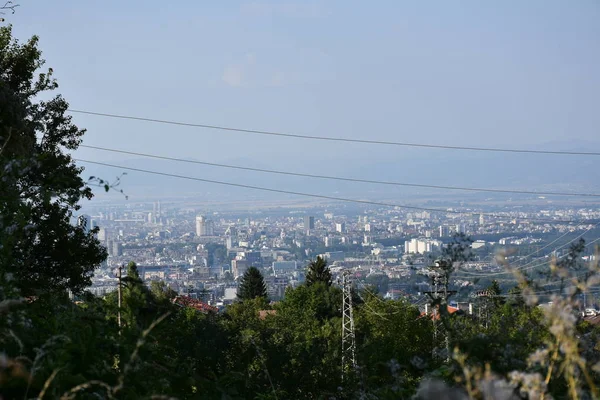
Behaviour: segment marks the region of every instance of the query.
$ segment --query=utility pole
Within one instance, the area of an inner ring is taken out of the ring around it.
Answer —
[[[122,271],[124,267],[124,264],[121,264],[118,268],[118,318],[119,336],[121,333],[121,328],[122,324],[121,319],[121,315],[122,293]]]
[[[353,314],[352,299],[352,283],[349,272],[345,271],[342,275],[343,303],[342,316],[342,378],[343,380],[350,371],[356,371],[357,366],[356,361],[356,346]]]

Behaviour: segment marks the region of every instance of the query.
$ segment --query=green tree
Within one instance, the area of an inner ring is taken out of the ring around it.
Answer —
[[[144,284],[139,274],[137,266],[135,262],[129,262],[127,266],[127,274],[122,280],[122,318],[125,325],[132,328],[144,329],[152,321],[148,321],[148,318],[142,318],[142,315],[150,311],[151,296],[150,291]]]
[[[496,296],[501,294],[501,289],[499,284],[497,280],[493,280],[491,284],[487,289],[488,293],[491,295],[492,295]]]
[[[486,289],[487,293],[490,298],[490,306],[494,308],[498,308],[505,303],[505,299],[501,296],[502,292],[501,288],[497,280],[493,280],[490,286]]]
[[[317,256],[316,260],[309,263],[308,267],[308,271],[306,277],[306,284],[310,286],[318,282],[322,282],[326,284],[327,287],[330,287],[332,283],[332,276],[326,259],[322,258],[321,256]]]
[[[36,36],[22,44],[12,37],[11,26],[0,27],[0,192],[0,272],[12,276],[12,284],[23,295],[37,295],[69,289],[77,294],[90,284],[94,269],[106,258],[106,252],[90,230],[70,223],[82,200],[92,198],[91,188],[79,177],[83,169],[76,166],[69,153],[78,148],[84,132],[71,122],[71,117],[66,115],[68,104],[60,95],[51,98],[49,93],[59,87],[52,76],[52,69],[40,72],[43,63]]]
[[[274,306],[276,313],[265,320],[269,334],[265,344],[266,365],[276,389],[284,391],[287,395],[279,398],[310,399],[339,397],[338,389],[341,385],[341,318],[342,296],[341,290],[336,287],[329,287],[322,281],[310,286],[304,285],[287,289],[284,299]]]
[[[434,347],[432,321],[428,318],[424,318],[417,307],[409,303],[406,299],[394,300],[385,300],[374,294],[364,291],[365,302],[355,308],[355,313],[357,340],[359,348],[357,363],[362,367],[366,390],[376,398],[410,398],[420,379],[428,369],[432,369],[440,363],[432,358],[432,351]]]
[[[60,398],[63,393],[75,386],[95,379],[110,383],[114,382],[116,378],[112,357],[118,352],[118,331],[116,323],[107,320],[104,300],[85,293],[75,305],[66,295],[47,297],[42,301],[38,300],[31,303],[22,311],[26,313],[27,323],[13,326],[11,330],[12,337],[19,340],[2,340],[2,352],[4,356],[36,360],[35,366],[26,363],[31,381],[22,385],[18,385],[18,380],[2,381],[0,392],[3,398],[35,398],[53,372],[60,369],[46,393],[45,398]],[[89,392],[98,390],[97,394],[106,395],[102,388],[92,388]]]
[[[154,298],[160,301],[171,301],[177,296],[177,292],[167,286],[167,284],[163,281],[152,281],[150,284],[150,290]]]
[[[250,267],[244,274],[241,279],[240,284],[237,295],[239,299],[243,300],[247,300],[252,299],[259,297],[263,298],[267,298],[267,289],[262,275],[260,271],[255,267]]]
[[[549,336],[548,330],[544,323],[544,318],[542,309],[538,307],[530,307],[524,304],[518,306],[508,303],[493,308],[482,316],[480,321],[477,317],[457,317],[452,322],[455,330],[454,343],[464,353],[469,355],[469,362],[478,365],[490,364],[493,371],[500,373],[507,373],[514,370],[523,370],[527,368],[527,359],[530,354],[542,347]]]
[[[228,338],[228,344],[221,348],[220,358],[227,361],[229,376],[223,381],[227,381],[228,391],[232,390],[246,394],[246,398],[257,398],[252,395],[261,392],[268,384],[268,377],[265,372],[263,355],[261,351],[271,336],[271,332],[266,327],[265,320],[260,317],[260,311],[268,309],[269,305],[265,297],[258,297],[229,305],[220,321],[224,334],[223,336]]]

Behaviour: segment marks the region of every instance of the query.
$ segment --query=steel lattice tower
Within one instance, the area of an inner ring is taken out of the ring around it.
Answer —
[[[352,301],[352,281],[348,272],[343,272],[342,277],[343,300],[342,319],[342,371],[343,377],[351,371],[356,370],[356,345],[354,323]]]

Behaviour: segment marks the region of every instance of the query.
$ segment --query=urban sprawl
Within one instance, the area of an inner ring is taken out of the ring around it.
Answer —
[[[144,282],[162,281],[178,293],[220,308],[236,300],[238,281],[250,266],[258,267],[263,274],[270,299],[274,301],[284,298],[286,287],[295,287],[304,281],[307,263],[319,256],[327,260],[336,279],[342,271],[350,271],[356,284],[376,290],[385,298],[396,299],[403,296],[416,301],[423,293],[431,289],[431,281],[424,272],[454,235],[463,233],[472,240],[472,259],[462,265],[453,276],[452,286],[458,290],[456,301],[469,297],[495,280],[502,285],[514,286],[513,277],[496,261],[495,253],[506,251],[508,261],[518,267],[526,266],[530,273],[546,266],[553,257],[559,259],[567,253],[571,242],[595,231],[600,212],[596,209],[575,208],[519,209],[490,212],[447,209],[443,212],[406,210],[398,207],[353,209],[337,206],[259,211],[245,215],[228,212],[203,212],[197,207],[173,204],[164,205],[157,201],[96,208],[90,215],[80,215],[77,222],[97,231],[97,238],[106,246],[109,257],[96,273],[90,292],[102,296],[118,287],[118,267],[134,260]],[[595,299],[590,295],[586,301],[592,307]]]

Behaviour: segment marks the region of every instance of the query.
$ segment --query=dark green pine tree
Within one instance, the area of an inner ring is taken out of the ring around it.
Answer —
[[[329,268],[327,264],[327,260],[319,256],[317,256],[316,260],[309,263],[306,278],[306,284],[309,286],[319,282],[324,282],[329,288],[332,283],[332,276]]]
[[[501,289],[499,284],[497,280],[493,280],[491,284],[487,289],[488,290],[490,295],[495,296],[497,296],[501,294]]]
[[[244,274],[241,279],[237,295],[240,300],[246,300],[253,299],[258,297],[267,298],[267,289],[262,275],[260,271],[255,267],[250,267]]]

